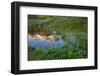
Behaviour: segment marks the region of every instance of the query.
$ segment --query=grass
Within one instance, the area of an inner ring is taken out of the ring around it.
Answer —
[[[62,59],[77,59],[86,58],[88,57],[87,42],[87,30],[88,32],[87,28],[88,24],[87,26],[88,18],[86,17],[79,17],[65,16],[67,17],[61,16],[50,16],[34,15],[28,15],[28,33],[33,35],[37,33],[41,33],[46,36],[53,34],[50,32],[53,31],[57,31],[60,35],[64,41],[64,45],[60,47],[56,48],[51,48],[46,51],[45,50],[41,48],[37,48],[29,46],[28,47],[28,59],[29,61],[34,60],[45,60]]]
[[[74,59],[87,58],[87,38],[86,33],[82,32],[80,33],[67,33],[65,37],[66,37],[65,40],[65,44],[63,46],[56,48],[51,48],[46,51],[45,50],[41,48],[37,48],[29,47],[28,50],[28,58],[29,62],[31,60],[46,60],[61,59]]]

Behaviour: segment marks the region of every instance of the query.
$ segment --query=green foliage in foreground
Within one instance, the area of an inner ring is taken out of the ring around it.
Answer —
[[[34,60],[46,60],[61,59],[74,59],[87,58],[87,34],[84,32],[80,32],[82,33],[69,33],[63,34],[64,36],[63,35],[65,43],[63,46],[56,48],[51,48],[47,50],[47,51],[42,48],[34,48],[30,46],[28,48],[28,59],[29,61]]]
[[[28,60],[46,60],[50,59],[48,60],[53,59],[73,59],[82,58],[86,58],[87,56],[87,51],[85,50],[75,49],[71,50],[67,48],[64,46],[63,46],[59,48],[50,48],[47,52],[43,51],[45,50],[40,48],[36,49],[36,51],[32,52],[32,51],[31,49],[28,53]]]

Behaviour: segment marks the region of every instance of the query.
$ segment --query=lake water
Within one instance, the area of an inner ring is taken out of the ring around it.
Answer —
[[[36,48],[42,48],[46,49],[51,48],[56,48],[61,46],[65,43],[64,42],[62,39],[56,40],[58,41],[54,41],[46,40],[47,39],[43,40],[32,39],[28,39],[28,45]]]

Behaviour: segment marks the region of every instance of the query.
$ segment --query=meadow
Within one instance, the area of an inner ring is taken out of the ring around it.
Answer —
[[[44,39],[48,39],[50,40],[49,42],[55,45],[54,42],[56,42],[59,46],[54,47],[49,45],[51,47],[46,47],[46,50],[43,43],[38,47],[34,46],[31,46],[28,42],[28,61],[37,60],[47,60],[64,59],[78,59],[87,58],[88,56],[88,48],[87,37],[88,31],[87,33],[88,29],[87,31],[88,24],[87,26],[88,18],[86,17],[82,17],[66,16],[51,16],[35,15],[28,15],[28,36],[30,35],[29,39],[30,38],[34,38],[32,39],[36,38],[34,37],[39,35],[41,37],[37,39],[43,42]],[[57,42],[58,41],[62,40],[63,40],[63,43],[61,44],[62,45],[58,44],[62,42]],[[52,36],[54,38],[49,38]],[[42,36],[42,40],[41,38]],[[33,43],[35,43],[34,41]],[[42,47],[43,45],[43,49]]]

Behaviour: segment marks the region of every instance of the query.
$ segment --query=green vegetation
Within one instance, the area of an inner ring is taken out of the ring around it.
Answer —
[[[35,35],[36,33],[47,36],[52,35],[52,31],[56,31],[58,36],[59,34],[64,41],[64,45],[57,48],[49,48],[48,51],[44,51],[46,50],[42,48],[37,48],[29,46],[28,47],[28,58],[29,62],[31,60],[43,60],[64,59],[74,59],[87,58],[88,53],[87,44],[88,46],[87,41],[87,17],[73,17],[65,16],[67,17],[63,16],[49,16],[33,15],[28,15],[28,33],[32,35]]]

